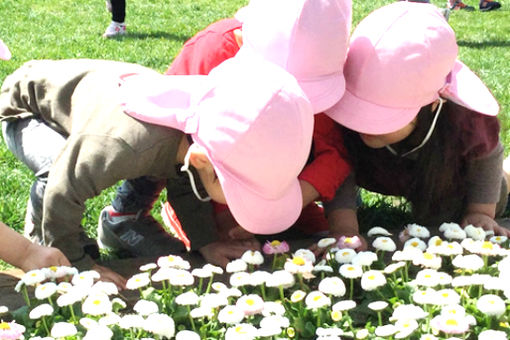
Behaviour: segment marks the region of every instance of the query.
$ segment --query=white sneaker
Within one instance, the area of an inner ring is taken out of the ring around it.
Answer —
[[[103,35],[104,38],[108,38],[120,35],[125,35],[126,33],[126,25],[123,23],[119,23],[112,21],[105,31]]]

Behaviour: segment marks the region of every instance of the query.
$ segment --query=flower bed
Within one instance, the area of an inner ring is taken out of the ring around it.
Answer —
[[[442,236],[431,236],[427,228],[410,224],[402,235],[406,238],[402,251],[398,250],[390,234],[383,228],[375,227],[368,233],[374,251],[355,252],[356,238],[323,239],[317,244],[325,255],[319,262],[311,251],[302,248],[291,254],[285,242],[274,241],[264,245],[264,255],[258,252],[246,252],[242,258],[231,262],[224,271],[212,264],[192,269],[188,262],[177,256],[169,255],[141,267],[140,272],[128,280],[128,289],[139,290],[140,299],[129,309],[114,284],[97,281],[98,273],[91,271],[79,273],[73,268],[50,268],[26,273],[16,288],[25,298],[27,306],[12,312],[15,322],[0,322],[0,339],[30,338],[35,339],[156,339],[171,338],[191,340],[196,339],[417,339],[507,339],[510,332],[510,255],[507,238],[488,235],[480,228],[469,226],[463,229],[453,223],[441,225]],[[34,287],[34,298],[29,299],[28,287]],[[55,280],[63,277],[72,277],[69,282]]]

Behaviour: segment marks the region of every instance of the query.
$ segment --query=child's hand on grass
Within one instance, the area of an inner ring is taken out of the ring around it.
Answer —
[[[250,240],[230,240],[213,242],[199,249],[199,251],[207,262],[225,268],[228,263],[232,260],[240,258],[248,250],[261,250],[260,243],[254,238]]]

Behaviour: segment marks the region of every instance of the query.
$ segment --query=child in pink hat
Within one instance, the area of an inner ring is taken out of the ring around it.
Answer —
[[[9,227],[0,221],[0,258],[10,264],[20,268],[25,271],[52,266],[68,266],[70,263],[61,251],[55,248],[42,246],[31,242]],[[7,60],[11,59],[11,54],[7,46],[0,39],[0,59]]]
[[[351,0],[260,0],[255,0],[243,8],[241,21],[233,18],[221,20],[212,24],[197,34],[186,43],[165,74],[172,75],[207,74],[224,61],[236,56],[257,55],[283,67],[295,77],[314,107],[314,112],[318,113],[334,104],[342,96],[345,82],[342,71],[347,51],[351,21]],[[317,206],[314,201],[332,199],[337,189],[346,177],[350,170],[344,156],[345,152],[337,140],[341,139],[340,132],[331,119],[323,114],[315,114],[313,149],[308,163],[299,176],[304,199],[303,213],[290,233],[295,237],[306,237],[312,233],[327,230],[328,226],[322,208]],[[139,203],[146,202],[150,204],[131,205],[132,197],[143,197],[151,186],[161,189],[149,179],[138,179],[124,182],[119,189],[115,199],[102,215],[103,228],[126,219],[130,216],[134,217],[139,209],[150,210],[152,199],[134,200]],[[221,235],[226,236],[228,229],[237,223],[230,215],[226,206],[215,204]],[[233,237],[252,237],[243,233],[241,228],[231,229]],[[172,223],[172,228],[179,230],[181,224],[189,224],[183,216],[178,223]],[[169,213],[169,221],[175,221]]]
[[[326,113],[344,127],[344,137],[354,170],[354,180],[343,186],[329,206],[330,216],[338,231],[347,230],[351,233],[357,233],[358,227],[355,211],[355,195],[354,184],[372,191],[389,195],[403,196],[411,202],[414,217],[419,224],[430,225],[454,221],[464,225],[472,224],[499,234],[510,235],[509,231],[499,226],[495,219],[503,210],[506,204],[508,188],[502,175],[503,148],[499,139],[498,103],[480,79],[457,59],[458,49],[454,32],[434,5],[409,2],[397,2],[383,7],[373,12],[360,22],[352,36],[344,72],[346,79],[346,91],[343,98]]]
[[[231,59],[208,76],[165,76],[139,65],[112,61],[80,59],[62,60],[40,60],[28,62],[5,79],[0,96],[0,117],[3,121],[3,135],[8,148],[37,175],[30,194],[30,216],[40,217],[39,223],[24,225],[27,237],[58,247],[80,269],[93,268],[101,274],[102,279],[124,286],[125,278],[96,262],[99,254],[96,241],[86,236],[80,225],[85,209],[85,201],[122,180],[146,177],[177,183],[175,191],[168,193],[178,217],[185,216],[193,221],[191,233],[198,236],[191,248],[201,253],[207,261],[217,265],[226,265],[230,256],[239,257],[253,245],[240,242],[216,242],[213,209],[207,197],[222,203],[228,203],[235,217],[251,231],[270,233],[284,230],[295,222],[302,208],[302,195],[297,177],[306,162],[310,150],[313,128],[313,113],[311,104],[293,77],[281,68],[260,58],[252,60]],[[160,224],[154,221],[128,228],[122,239],[110,230],[99,230],[100,239],[129,246],[133,256],[161,256],[184,251],[182,244],[164,230]]]

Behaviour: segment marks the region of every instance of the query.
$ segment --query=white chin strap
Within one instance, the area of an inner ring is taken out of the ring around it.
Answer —
[[[197,198],[198,199],[203,202],[207,202],[211,200],[211,197],[207,196],[205,198],[201,196],[196,187],[195,180],[192,172],[189,168],[189,160],[191,152],[191,147],[190,147],[187,152],[184,159],[184,164],[180,169],[180,171],[185,172],[188,174],[193,192]]]
[[[421,148],[427,143],[431,136],[434,130],[440,113],[445,100],[441,98],[439,98],[440,103],[439,104],[429,130],[421,143],[417,146],[411,150],[400,155],[392,148],[388,145],[386,145],[386,147],[393,155],[397,156],[404,157],[416,151]]]

